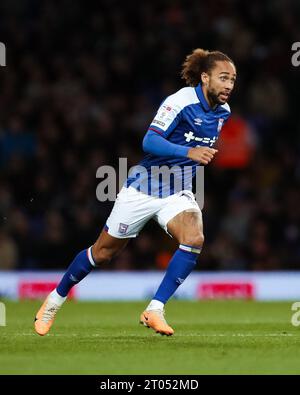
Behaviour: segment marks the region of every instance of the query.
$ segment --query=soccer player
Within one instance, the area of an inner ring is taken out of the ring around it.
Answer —
[[[173,335],[174,331],[167,323],[164,317],[164,306],[180,285],[184,281],[194,268],[204,242],[202,216],[200,209],[191,190],[191,182],[197,166],[209,164],[218,150],[213,148],[223,124],[230,117],[230,109],[227,102],[234,87],[236,76],[236,69],[232,60],[226,55],[218,51],[211,51],[196,49],[186,57],[182,70],[182,76],[187,86],[167,97],[160,106],[143,140],[143,149],[147,154],[140,163],[146,171],[129,175],[128,179],[118,195],[114,206],[105,226],[95,244],[79,253],[70,265],[56,289],[50,293],[36,315],[35,330],[40,335],[48,334],[56,314],[66,299],[71,288],[82,280],[96,267],[108,262],[125,247],[131,237],[136,237],[146,223],[152,218],[157,221],[162,228],[178,242],[179,246],[170,261],[164,277],[153,298],[140,317],[140,323],[163,335]],[[186,173],[181,188],[177,189],[170,182],[168,194],[162,180],[151,173],[152,168],[163,165],[176,170],[178,175],[185,166],[192,170]]]

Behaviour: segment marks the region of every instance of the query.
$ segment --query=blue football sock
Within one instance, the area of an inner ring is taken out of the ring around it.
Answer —
[[[178,249],[173,256],[170,262],[165,275],[153,299],[160,301],[165,304],[169,299],[175,292],[179,286],[188,276],[194,268],[196,263],[197,258],[201,251],[201,248],[193,247],[181,244]]]
[[[58,294],[63,297],[67,296],[72,287],[78,283],[88,275],[95,266],[95,263],[92,256],[91,247],[90,248],[82,251],[77,255],[70,265],[56,289]]]

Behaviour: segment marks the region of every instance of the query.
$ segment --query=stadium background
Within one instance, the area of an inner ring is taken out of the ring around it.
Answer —
[[[300,41],[300,4],[298,0],[283,0],[145,1],[141,2],[108,0],[89,2],[65,0],[0,0],[0,41],[6,45],[6,66],[0,69],[0,374],[95,374],[99,390],[100,375],[175,374],[299,374],[300,359],[299,312],[300,288],[300,209],[299,104],[300,68],[292,65],[292,44]],[[128,157],[129,165],[135,164],[142,156],[141,141],[158,105],[164,97],[183,86],[180,76],[181,65],[185,56],[197,47],[221,50],[233,58],[238,68],[238,80],[230,104],[234,115],[223,130],[217,159],[205,171],[205,206],[203,211],[206,240],[197,268],[182,285],[167,306],[167,320],[177,332],[169,339],[138,326],[138,316],[145,307],[145,299],[151,298],[162,278],[162,272],[177,245],[154,223],[150,223],[136,240],[132,241],[123,253],[109,265],[92,273],[72,290],[76,300],[66,303],[49,335],[41,338],[34,333],[33,321],[41,300],[18,300],[44,298],[53,287],[77,251],[90,245],[98,235],[113,205],[96,201],[96,169],[103,164],[118,167],[118,157]],[[215,297],[248,299],[244,300],[196,300]],[[10,380],[10,387],[17,383],[26,387],[26,380]],[[76,382],[71,378],[68,389]]]
[[[143,156],[141,141],[157,107],[163,98],[183,86],[180,76],[181,65],[185,56],[197,47],[222,50],[235,60],[238,72],[237,84],[230,103],[233,115],[222,134],[218,159],[205,170],[205,204],[203,212],[206,240],[197,271],[264,271],[300,269],[300,199],[299,116],[298,105],[300,68],[291,66],[292,43],[300,40],[299,1],[256,1],[246,2],[230,0],[208,2],[184,1],[127,2],[104,0],[85,6],[84,2],[25,0],[21,2],[9,0],[0,3],[0,41],[6,44],[8,65],[0,68],[0,270],[64,269],[79,250],[92,244],[102,228],[113,204],[96,201],[96,169],[102,165],[118,166],[118,157],[127,157],[131,167]],[[155,223],[150,223],[138,237],[105,270],[147,270],[164,269],[176,246]]]

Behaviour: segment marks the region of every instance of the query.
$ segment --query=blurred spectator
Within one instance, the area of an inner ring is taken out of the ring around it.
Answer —
[[[0,228],[0,270],[12,270],[17,268],[18,258],[18,253],[17,246],[15,242],[4,230]]]
[[[255,136],[248,123],[240,117],[234,114],[229,119],[222,129],[221,135],[217,145],[219,152],[214,161],[213,165],[219,168],[238,168],[236,169],[247,167],[251,162],[255,147]]]

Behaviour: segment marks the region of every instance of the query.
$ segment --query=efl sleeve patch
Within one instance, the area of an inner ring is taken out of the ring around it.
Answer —
[[[151,123],[150,127],[157,128],[165,132],[169,132],[175,128],[179,121],[179,117],[180,109],[178,106],[175,106],[170,104],[166,101],[161,105],[156,114],[152,122]]]

